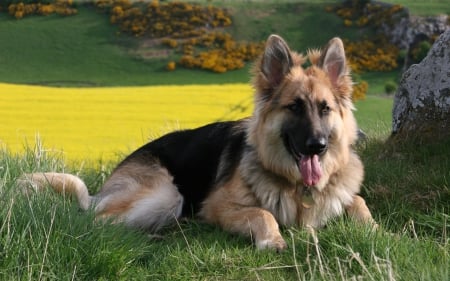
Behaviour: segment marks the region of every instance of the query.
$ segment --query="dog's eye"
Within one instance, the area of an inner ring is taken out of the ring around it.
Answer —
[[[301,112],[302,110],[303,104],[301,100],[299,98],[292,103],[287,105],[286,108],[292,112],[297,114]]]
[[[291,111],[295,112],[299,110],[299,107],[297,103],[294,103],[287,106],[287,108]]]
[[[321,111],[322,115],[324,115],[328,114],[331,110],[330,106],[327,106],[329,105],[325,102],[322,102],[320,106],[321,107]]]
[[[293,103],[286,106],[286,108],[292,112],[298,114],[301,110],[301,105],[297,103]]]

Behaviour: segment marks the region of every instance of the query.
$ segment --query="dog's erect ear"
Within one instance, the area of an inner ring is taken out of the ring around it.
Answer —
[[[336,38],[331,39],[320,57],[318,65],[327,73],[333,85],[336,87],[338,86],[339,78],[347,74],[347,70],[345,53],[343,43],[340,38],[334,37]]]
[[[270,35],[267,41],[262,59],[261,66],[261,71],[272,89],[277,87],[282,81],[284,77],[289,71],[293,64],[293,60],[290,53],[290,50],[287,44],[280,36],[276,35]]]

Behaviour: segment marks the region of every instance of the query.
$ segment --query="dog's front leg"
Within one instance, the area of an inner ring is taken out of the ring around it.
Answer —
[[[252,237],[258,249],[273,249],[280,252],[288,246],[280,233],[278,224],[274,216],[268,211],[257,206],[257,201],[249,189],[235,185],[227,185],[217,189],[205,200],[202,208],[199,214],[203,219],[210,223],[216,224],[228,231]]]
[[[204,217],[208,222],[220,225],[224,229],[228,231],[252,237],[258,249],[273,249],[277,251],[281,251],[287,247],[286,243],[280,233],[278,225],[273,215],[266,210],[256,207],[231,206],[235,204],[228,203],[216,205],[213,211],[202,212]]]
[[[287,247],[286,243],[280,233],[278,224],[272,214],[266,210],[256,207],[245,207],[241,208],[239,207],[235,210],[226,212],[219,222],[219,223],[223,228],[232,232],[240,233],[245,235],[249,235],[253,238],[258,249],[273,249],[277,251],[282,251]]]
[[[349,215],[356,220],[360,222],[372,224],[375,228],[378,226],[373,218],[369,209],[367,206],[365,201],[361,196],[355,195],[352,204],[348,206],[346,206],[346,210]]]

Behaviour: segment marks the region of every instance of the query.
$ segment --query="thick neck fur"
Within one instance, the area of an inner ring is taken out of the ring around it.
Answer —
[[[248,147],[240,163],[247,168],[241,170],[241,175],[244,181],[250,188],[263,208],[269,210],[276,218],[279,223],[286,226],[296,225],[299,224],[298,220],[300,208],[297,200],[299,200],[296,195],[296,187],[295,183],[290,182],[285,178],[274,173],[269,170],[265,169],[260,161],[255,149],[251,147]]]
[[[345,206],[351,204],[354,195],[359,192],[361,183],[363,179],[363,173],[354,173],[357,171],[362,171],[363,167],[361,162],[355,153],[349,152],[349,161],[339,169],[327,177],[321,189],[315,188],[310,189],[315,203],[311,208],[305,209],[302,204],[302,191],[304,187],[301,183],[293,183],[283,177],[265,169],[260,161],[255,149],[251,147],[247,147],[240,164],[247,168],[241,170],[241,176],[245,183],[252,191],[262,208],[270,211],[281,225],[286,226],[292,226],[297,225],[304,226],[309,225],[316,228],[325,225],[328,220],[339,215],[343,212]]]

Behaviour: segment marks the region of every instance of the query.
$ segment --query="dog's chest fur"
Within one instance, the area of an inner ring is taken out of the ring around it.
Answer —
[[[300,220],[298,220],[301,210],[299,204],[300,199],[297,195],[297,192],[294,185],[290,183],[284,178],[273,173],[264,168],[258,159],[256,151],[252,150],[247,150],[242,159],[241,164],[247,168],[241,170],[241,175],[246,184],[250,187],[261,207],[271,212],[279,223],[286,226],[298,225]]]
[[[257,159],[256,152],[252,151],[246,153],[242,160],[247,168],[241,171],[243,179],[250,187],[261,207],[271,212],[279,223],[284,226],[309,225],[315,228],[323,226],[329,219],[339,215],[344,211],[344,206],[350,204],[353,199],[353,191],[348,190],[342,186],[337,185],[318,191],[313,188],[310,195],[314,202],[309,206],[305,207],[302,201],[302,196],[304,196],[305,189],[302,184],[295,184],[291,183],[284,178],[273,173],[265,169]]]

